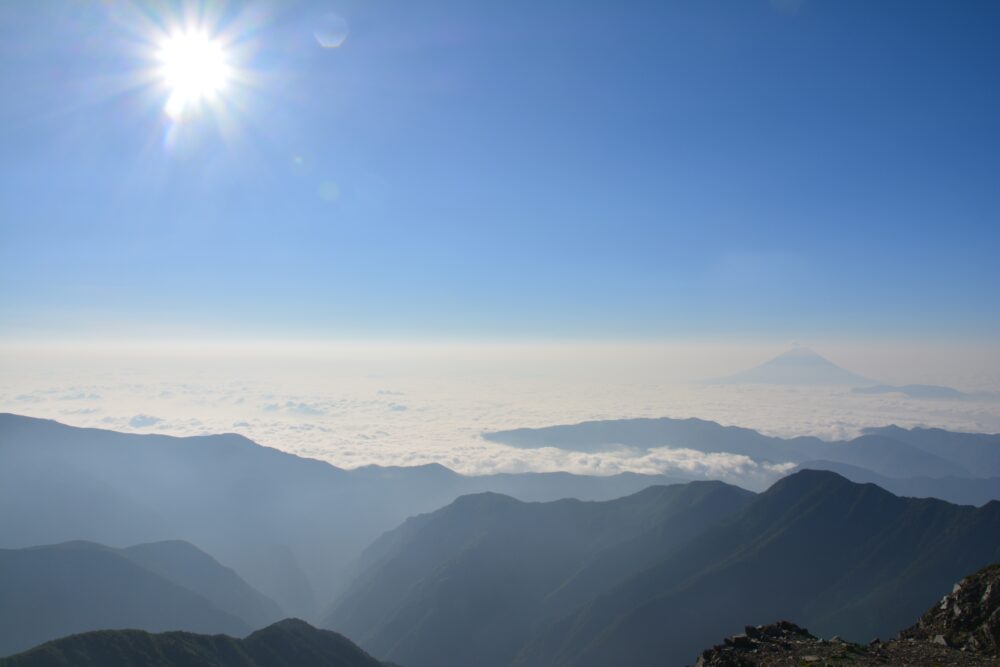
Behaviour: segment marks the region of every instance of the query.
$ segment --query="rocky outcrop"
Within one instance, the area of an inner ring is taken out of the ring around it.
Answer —
[[[698,658],[697,667],[770,667],[856,665],[907,665],[913,667],[930,667],[939,665],[980,666],[1000,664],[1000,564],[995,564],[967,577],[955,585],[953,592],[921,617],[917,624],[899,634],[898,638],[885,642],[874,640],[868,645],[850,643],[838,638],[820,639],[788,620],[765,626],[747,626],[744,633],[727,638],[724,643],[707,650]]]
[[[916,625],[901,633],[901,638],[936,642],[955,648],[1000,658],[1000,564],[995,564],[967,577],[955,585],[953,591],[922,616]]]

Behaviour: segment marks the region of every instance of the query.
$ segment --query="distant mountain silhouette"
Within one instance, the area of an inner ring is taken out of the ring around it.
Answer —
[[[346,638],[334,632],[314,628],[301,620],[286,619],[240,639],[218,634],[212,636],[185,632],[168,632],[157,634],[136,630],[109,630],[83,633],[52,641],[26,652],[0,660],[1,667],[165,667],[389,667],[366,653]]]
[[[856,387],[852,389],[852,393],[865,394],[881,394],[898,393],[913,398],[939,400],[965,400],[975,397],[972,395],[947,386],[915,384],[897,386],[889,385],[878,385],[866,387]]]
[[[824,470],[835,472],[856,483],[873,483],[899,496],[925,498],[937,498],[955,504],[980,506],[996,499],[1000,499],[1000,477],[980,478],[959,477],[951,476],[938,478],[926,477],[907,477],[897,478],[880,475],[864,468],[836,462],[818,460],[804,462],[798,466],[797,470],[807,469]]]
[[[875,435],[900,442],[934,456],[961,465],[972,477],[1000,477],[1000,434],[986,434],[953,432],[935,428],[922,428],[904,429],[897,426],[864,429],[865,435]],[[940,472],[930,475],[937,477],[952,473]]]
[[[16,548],[81,539],[107,544],[133,544],[179,538],[188,541],[233,569],[238,575],[290,613],[311,618],[332,599],[361,551],[382,533],[399,525],[407,516],[438,509],[464,494],[492,490],[527,500],[553,500],[558,498],[607,499],[635,492],[650,485],[676,482],[678,477],[626,474],[607,477],[590,477],[556,473],[467,477],[438,465],[407,468],[366,468],[350,471],[266,447],[234,434],[181,438],[69,427],[53,421],[0,413],[0,537],[0,547]]]
[[[652,487],[629,497],[599,503],[565,500],[548,503],[525,503],[494,493],[465,496],[439,511],[413,518],[375,542],[361,557],[367,566],[324,621],[324,625],[344,630],[372,652],[412,667],[477,665],[483,667],[508,665],[540,619],[567,611],[618,583],[629,571],[643,568],[727,516],[743,508],[754,497],[750,492],[718,482],[694,482],[684,485]]]
[[[899,440],[876,433],[869,433],[849,441],[825,443],[814,452],[819,457],[855,466],[866,468],[882,475],[896,477],[935,476],[974,476],[974,471],[957,462]]]
[[[522,448],[552,447],[589,453],[609,450],[617,446],[644,449],[668,446],[694,449],[705,452],[726,452],[745,455],[758,460],[781,461],[795,460],[801,450],[822,445],[823,441],[817,438],[799,438],[788,440],[766,436],[747,428],[720,425],[715,422],[698,419],[637,418],[630,419],[591,421],[570,425],[560,425],[536,428],[525,428],[483,433],[482,437],[489,441]]]
[[[131,549],[116,549],[89,542],[72,542],[57,545],[0,551],[0,655],[6,655],[61,636],[84,631],[111,628],[139,628],[152,631],[177,630],[243,635],[252,629],[251,623],[281,615],[275,604],[252,589],[236,575],[190,545],[177,542],[142,545]]]
[[[994,501],[981,508],[956,506],[937,500],[899,498],[873,485],[855,484],[832,472],[807,470],[788,476],[755,499],[746,509],[703,533],[650,568],[636,574],[564,619],[554,621],[519,653],[516,666],[678,665],[692,661],[698,651],[719,636],[734,633],[748,624],[768,623],[778,618],[795,618],[824,636],[839,635],[858,641],[894,634],[951,588],[953,580],[1000,558],[1000,502]]]
[[[482,434],[485,439],[517,447],[551,447],[584,452],[606,451],[617,446],[650,449],[657,447],[687,448],[709,453],[725,452],[747,456],[757,461],[777,463],[828,460],[866,468],[879,474],[892,477],[1000,475],[1000,447],[991,448],[986,442],[953,437],[949,432],[942,431],[929,438],[902,435],[903,429],[870,429],[862,436],[853,440],[828,442],[812,436],[788,439],[766,436],[747,428],[721,426],[717,423],[698,419],[640,418],[589,422],[532,429],[520,429]]]
[[[844,369],[806,347],[795,347],[752,369],[729,376],[712,380],[713,384],[764,384],[787,385],[843,385],[862,386],[879,384],[872,380]]]

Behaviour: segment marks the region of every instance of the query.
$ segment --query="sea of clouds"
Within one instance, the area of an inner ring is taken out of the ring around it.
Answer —
[[[962,431],[1000,432],[1000,365],[997,350],[925,346],[829,346],[817,350],[852,370],[896,384],[916,382],[944,384],[994,394],[967,401],[926,401],[895,395],[858,395],[843,387],[729,386],[697,382],[747,368],[782,351],[783,345],[615,344],[391,344],[303,343],[146,345],[10,345],[0,348],[0,411],[54,419],[68,424],[133,432],[190,436],[234,431],[262,444],[348,468],[371,464],[407,466],[436,462],[467,474],[563,470],[594,475],[624,472],[673,473],[729,479],[774,475],[783,469],[733,454],[708,454],[670,446],[643,452],[622,447],[587,455],[550,448],[525,450],[488,442],[480,437],[485,431],[634,417],[697,417],[781,436],[814,435],[828,439],[852,437],[869,425],[933,426]]]

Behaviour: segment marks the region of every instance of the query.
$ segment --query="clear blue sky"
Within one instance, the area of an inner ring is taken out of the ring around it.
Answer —
[[[229,3],[221,23],[238,33],[238,65],[246,82],[220,95],[228,112],[208,110],[178,126],[170,144],[161,88],[134,83],[150,59],[141,24],[117,2],[5,2],[0,14],[0,338],[172,335],[311,337],[653,337],[719,335],[792,337],[816,334],[996,339],[1000,311],[1000,2],[759,1],[598,2],[378,0],[260,5]],[[338,49],[321,49],[312,34],[333,10],[349,23],[350,35]],[[165,3],[155,21],[176,13]]]

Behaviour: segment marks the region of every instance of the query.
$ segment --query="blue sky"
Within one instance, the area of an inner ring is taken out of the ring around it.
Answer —
[[[278,337],[652,338],[677,336],[844,337],[926,337],[994,340],[1000,321],[1000,56],[1000,4],[993,2],[754,1],[718,2],[359,1],[220,5],[218,28],[237,39],[232,55],[246,82],[220,93],[220,106],[178,123],[170,137],[161,86],[137,81],[150,65],[151,22],[171,23],[183,5],[162,3],[140,17],[123,3],[7,3],[0,13],[0,338],[161,336]],[[347,21],[351,32],[341,48],[322,49],[312,34],[333,12]]]

